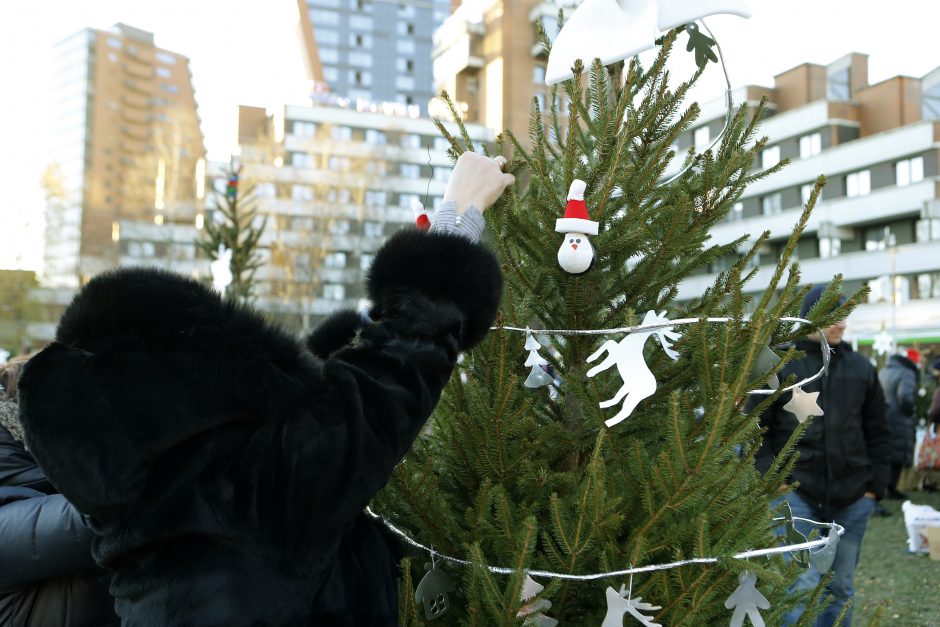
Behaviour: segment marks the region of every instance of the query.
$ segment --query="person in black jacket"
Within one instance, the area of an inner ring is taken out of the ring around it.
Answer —
[[[0,392],[0,624],[4,627],[98,627],[117,624],[105,574],[91,556],[92,534],[82,517],[62,494],[57,494],[22,444],[14,435],[20,433],[15,402]],[[7,388],[14,391],[12,368],[3,372]]]
[[[916,420],[915,415],[919,375],[918,365],[907,355],[916,355],[919,363],[919,352],[909,351],[904,355],[900,354],[892,355],[879,373],[879,378],[885,394],[887,410],[887,416],[890,433],[890,451],[891,473],[887,490],[887,498],[906,499],[906,495],[897,490],[897,484],[904,467],[909,467],[913,464],[914,448],[916,437]]]
[[[381,524],[362,512],[404,456],[434,408],[460,353],[482,340],[493,321],[501,299],[502,277],[496,257],[474,241],[482,229],[482,212],[513,180],[496,161],[468,152],[459,158],[447,188],[444,205],[427,233],[409,228],[392,236],[377,253],[366,283],[372,307],[367,319],[353,311],[339,312],[319,326],[303,346],[244,306],[225,301],[207,287],[188,278],[152,269],[124,269],[97,276],[82,289],[61,319],[54,342],[29,362],[20,385],[23,423],[29,445],[54,484],[92,521],[95,560],[113,572],[111,588],[124,627],[263,627],[314,625],[378,626],[398,624],[396,580],[401,549]]]
[[[885,492],[888,479],[888,434],[884,396],[874,367],[841,339],[846,326],[844,321],[822,330],[832,355],[827,375],[802,387],[805,392],[818,392],[817,402],[825,415],[810,418],[811,423],[796,447],[798,457],[789,480],[799,486],[785,496],[794,516],[825,522],[834,521],[845,527],[832,568],[833,576],[827,587],[833,601],[817,620],[816,626],[831,626],[842,609],[854,596],[854,575],[868,518]],[[791,398],[791,393],[786,393],[761,416],[760,423],[766,430],[763,443],[756,456],[757,469],[766,473],[798,425],[797,418],[783,407]],[[806,354],[804,358],[792,361],[784,367],[781,379],[792,374],[799,381],[818,372],[823,364],[819,335],[811,335],[796,346]],[[795,585],[802,590],[816,588],[822,575],[811,565]],[[804,317],[820,298],[826,286],[817,286],[807,293],[799,316]],[[786,624],[793,624],[803,612],[799,608],[786,617]],[[798,529],[808,534],[811,528],[797,522]],[[844,625],[851,625],[851,610]]]

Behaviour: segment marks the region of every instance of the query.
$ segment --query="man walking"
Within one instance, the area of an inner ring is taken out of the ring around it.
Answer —
[[[888,449],[889,434],[885,414],[885,401],[875,368],[841,339],[846,327],[844,320],[822,330],[831,353],[828,374],[804,386],[803,392],[818,392],[817,402],[824,414],[814,418],[796,448],[799,455],[788,481],[800,484],[785,497],[794,516],[820,521],[833,521],[845,527],[832,568],[834,574],[826,589],[833,601],[816,620],[816,627],[830,627],[854,594],[854,575],[868,518],[885,492],[889,474]],[[784,407],[792,398],[787,392],[761,416],[761,423],[766,429],[764,441],[755,459],[758,470],[765,473],[799,424],[796,416]],[[800,381],[819,371],[823,363],[819,336],[814,334],[797,343],[797,348],[805,353],[805,357],[791,362],[783,369],[781,379],[792,374]],[[822,574],[811,566],[796,581],[796,589],[809,590],[818,585]],[[799,315],[804,318],[821,296],[827,286],[817,286],[805,296]],[[785,624],[795,623],[803,612],[801,607],[785,615]],[[797,522],[797,528],[808,535],[810,528]],[[844,625],[851,625],[852,612],[849,608]]]

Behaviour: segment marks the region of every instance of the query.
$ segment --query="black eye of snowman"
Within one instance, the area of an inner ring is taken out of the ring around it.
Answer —
[[[574,243],[574,238],[571,238],[569,241],[569,243]]]
[[[576,238],[576,243],[581,243],[581,239],[579,237],[577,240]]]

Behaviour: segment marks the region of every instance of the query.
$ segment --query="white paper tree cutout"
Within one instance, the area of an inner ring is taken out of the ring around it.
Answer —
[[[624,614],[629,614],[646,627],[662,627],[659,623],[653,622],[652,617],[642,613],[658,610],[662,607],[643,602],[641,597],[631,598],[630,592],[622,584],[619,592],[611,587],[606,588],[607,612],[601,627],[622,627]]]
[[[231,270],[232,250],[227,248],[223,244],[219,244],[218,250],[216,259],[210,263],[210,270],[212,277],[214,287],[218,292],[224,296],[227,288],[232,282],[234,277]]]
[[[648,331],[639,330],[629,334],[619,342],[608,340],[594,353],[586,359],[589,364],[606,352],[607,356],[603,361],[589,370],[586,374],[589,378],[615,365],[619,374],[623,381],[623,387],[610,399],[599,403],[600,408],[606,408],[624,401],[620,411],[612,418],[604,422],[608,427],[612,427],[628,417],[640,402],[655,393],[657,386],[657,381],[645,362],[643,349],[647,339],[652,335],[656,335],[667,355],[675,361],[680,355],[672,349],[670,341],[678,340],[682,335],[672,331],[672,327],[664,327]],[[645,315],[642,326],[650,326],[668,323],[665,313],[659,314],[652,310]]]
[[[799,387],[795,387],[792,391],[792,398],[783,408],[787,411],[794,414],[799,423],[805,422],[809,416],[821,416],[825,414],[816,402],[820,392],[805,392]]]
[[[553,383],[553,378],[541,367],[549,363],[537,352],[543,347],[539,343],[533,336],[530,329],[526,327],[526,339],[524,348],[529,351],[529,355],[524,365],[532,368],[524,384],[525,386],[531,388],[538,388]]]
[[[754,627],[765,627],[764,621],[758,609],[770,609],[770,604],[766,597],[756,589],[756,575],[749,571],[744,571],[739,574],[739,586],[728,598],[725,602],[725,608],[734,610],[729,627],[742,627],[747,616]]]
[[[568,18],[552,45],[546,69],[546,84],[550,85],[572,78],[572,67],[578,58],[588,67],[597,57],[606,65],[622,60],[654,47],[658,33],[712,14],[727,13],[748,17],[752,14],[743,0],[584,0]]]
[[[517,618],[525,618],[523,625],[534,627],[553,627],[559,623],[556,619],[546,616],[543,613],[551,608],[552,604],[548,599],[538,599],[537,596],[544,590],[544,586],[535,581],[527,574],[520,594],[520,600],[525,603],[517,613]]]

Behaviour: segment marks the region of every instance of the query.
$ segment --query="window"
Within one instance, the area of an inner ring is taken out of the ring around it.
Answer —
[[[350,35],[350,46],[358,48],[370,49],[372,46],[372,39],[371,35],[359,33],[354,33]]]
[[[304,185],[292,185],[292,192],[291,196],[294,201],[308,201],[313,200],[313,190],[311,187]]]
[[[413,59],[407,58],[398,58],[396,61],[396,68],[399,73],[412,73],[414,70],[414,63]]]
[[[351,141],[352,137],[352,131],[351,127],[345,126],[334,126],[331,130],[331,136],[333,140],[340,141]]]
[[[814,133],[809,135],[804,136],[799,139],[800,158],[807,158],[821,153],[821,133]]]
[[[290,222],[290,229],[297,232],[312,232],[314,228],[314,220],[310,217],[294,217]],[[307,255],[308,259],[302,263],[309,264],[309,255]]]
[[[728,213],[727,220],[729,221],[739,221],[743,219],[743,211],[744,207],[743,202],[738,201],[733,204],[732,211]]]
[[[350,71],[350,82],[356,85],[365,86],[371,85],[371,73],[360,70]]]
[[[850,96],[850,70],[847,68],[829,76],[827,97],[832,100],[849,100]]]
[[[318,51],[319,53],[320,61],[323,63],[339,63],[339,53],[337,49],[333,48],[320,47]]]
[[[535,92],[534,97],[540,110],[545,112],[545,107],[546,101],[545,94],[541,92]]]
[[[165,92],[173,94],[178,94],[178,86],[171,84],[160,84],[160,89]]]
[[[420,203],[420,199],[418,195],[414,194],[400,194],[398,206],[404,208],[411,208],[414,203]]]
[[[896,163],[896,182],[897,186],[904,186],[921,181],[924,179],[924,172],[923,157],[917,157],[900,161]]]
[[[170,78],[172,73],[167,67],[157,66],[155,71],[157,76],[161,78]]]
[[[870,181],[870,170],[864,170],[862,171],[853,173],[846,175],[846,197],[855,197],[865,195],[871,192]]]
[[[329,228],[330,234],[335,235],[345,235],[349,233],[350,228],[350,224],[348,220],[334,220],[330,222]]]
[[[397,76],[395,84],[398,90],[411,90],[415,89],[415,80],[413,76]]]
[[[819,256],[822,258],[829,258],[838,256],[841,251],[841,239],[837,238],[821,237],[819,239]]]
[[[349,19],[349,27],[353,30],[358,30],[371,31],[373,28],[373,17],[366,15],[351,15]]]
[[[398,53],[405,54],[415,54],[416,50],[415,42],[410,39],[398,39],[396,45],[396,49]]]
[[[916,277],[917,297],[922,299],[931,298],[940,298],[940,273],[936,272],[917,274]]]
[[[349,65],[366,68],[372,66],[372,55],[366,52],[350,52],[349,54],[348,61]]]
[[[414,35],[414,24],[409,22],[397,22],[397,34],[400,36]]]
[[[402,135],[401,140],[401,146],[405,148],[421,148],[421,136],[417,134],[406,134]]]
[[[167,65],[175,65],[176,61],[176,57],[170,54],[163,52],[158,51],[155,56],[156,56],[157,61]]]
[[[533,72],[533,81],[538,84],[544,83],[545,79],[546,67],[539,65],[535,65]]]
[[[386,144],[387,138],[386,134],[382,131],[374,129],[367,129],[365,132],[365,142],[371,144],[379,145],[380,144]]]
[[[293,121],[293,135],[301,137],[314,137],[316,130],[316,124],[312,122],[300,121]]]
[[[437,166],[433,168],[433,179],[437,181],[447,182],[453,170],[453,168],[445,166]]]
[[[272,198],[276,197],[276,185],[273,183],[257,183],[254,188],[254,195],[259,198]]]
[[[344,252],[330,252],[324,258],[324,266],[327,268],[340,269],[346,267],[347,259],[347,254]]]
[[[780,161],[780,150],[779,146],[772,146],[764,149],[761,154],[761,165],[762,169],[767,169],[777,165]]]
[[[301,167],[313,167],[313,158],[311,155],[304,153],[293,152],[290,153],[291,157],[290,162],[292,166]]]
[[[809,184],[805,184],[801,186],[801,204],[805,205],[808,203],[815,186],[815,185],[811,183]],[[823,191],[821,190],[817,198],[817,204],[823,200]]]
[[[316,30],[315,35],[316,42],[318,46],[327,45],[335,46],[339,44],[340,39],[339,32],[331,29],[318,27]]]
[[[333,155],[328,158],[328,170],[339,172],[349,171],[351,163],[349,157],[342,157]]]
[[[366,206],[384,206],[387,201],[387,194],[383,191],[370,190],[365,192],[364,199]]]
[[[324,79],[328,82],[335,82],[339,80],[339,69],[335,67],[324,67],[323,69]]]
[[[762,212],[765,216],[780,214],[782,210],[782,196],[780,192],[764,196],[761,200]]]
[[[363,273],[367,271],[371,265],[374,258],[374,254],[360,253],[360,269]]]
[[[446,151],[452,147],[450,143],[445,137],[438,136],[433,139],[433,150]]]
[[[369,237],[382,237],[383,233],[383,224],[380,222],[370,221],[366,221],[363,225],[363,232],[364,236]]]
[[[331,283],[326,283],[323,287],[323,297],[328,300],[343,300],[345,297],[345,286],[341,284]]]
[[[414,164],[402,163],[400,166],[400,175],[405,178],[415,179],[420,177],[420,167],[418,164]]]
[[[704,126],[694,130],[693,141],[694,145],[699,152],[704,151],[708,146],[710,139],[710,132],[708,126]]]
[[[309,13],[314,30],[322,26],[338,26],[340,22],[340,15],[337,11],[311,9]]]
[[[120,39],[114,38],[108,38],[106,44],[111,47],[118,49],[122,48],[122,43]]]
[[[865,230],[865,251],[872,251],[883,250],[895,246],[896,239],[894,234],[891,232],[890,227],[874,227]]]
[[[375,175],[384,176],[387,172],[387,163],[383,161],[368,161],[366,164],[366,173]]]

